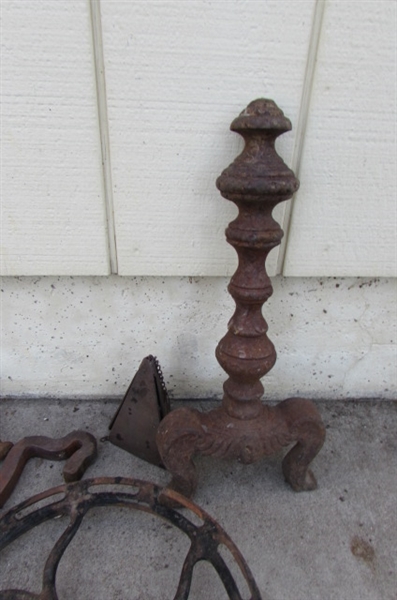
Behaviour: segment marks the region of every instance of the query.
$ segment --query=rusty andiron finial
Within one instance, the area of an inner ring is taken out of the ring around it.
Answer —
[[[223,406],[204,413],[194,409],[181,408],[169,413],[160,423],[157,434],[157,444],[163,463],[172,476],[170,487],[190,498],[197,486],[197,474],[192,458],[195,454],[210,455],[220,458],[235,459],[247,464],[274,453],[295,442],[283,460],[282,467],[285,478],[295,491],[312,490],[318,485],[308,466],[324,444],[325,430],[320,416],[312,401],[300,398],[290,398],[273,407],[264,405],[261,401],[264,390],[261,379],[275,364],[276,352],[267,335],[268,326],[262,314],[262,306],[272,294],[272,285],[265,268],[266,257],[273,248],[280,244],[283,234],[282,230],[272,217],[272,211],[277,204],[290,198],[299,187],[299,181],[275,151],[274,143],[277,137],[291,129],[291,123],[272,100],[259,99],[252,102],[231,124],[231,130],[241,134],[246,142],[244,150],[217,180],[216,184],[223,197],[235,203],[239,210],[238,217],[226,228],[226,239],[235,249],[238,255],[238,267],[230,282],[228,289],[236,304],[236,310],[228,325],[228,331],[218,345],[216,351],[217,360],[228,376],[224,386]]]

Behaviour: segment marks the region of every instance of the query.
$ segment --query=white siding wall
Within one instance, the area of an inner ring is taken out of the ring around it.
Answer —
[[[396,95],[397,3],[389,0],[368,1],[330,0],[326,5],[315,74],[301,172],[301,187],[296,198],[288,243],[284,274],[305,276],[330,275],[397,276],[396,123]]]
[[[231,275],[236,265],[236,255],[224,241],[223,230],[235,213],[235,207],[219,197],[214,180],[242,148],[239,136],[228,131],[231,120],[256,96],[273,97],[293,122],[294,130],[279,139],[280,155],[299,172],[302,185],[294,201],[293,218],[289,228],[289,210],[278,206],[276,216],[288,234],[279,257],[277,248],[269,257],[269,274],[281,270],[285,275],[390,276],[397,275],[396,226],[395,130],[396,108],[396,3],[386,0],[357,2],[352,0],[212,0],[90,1],[98,18],[94,51],[88,0],[4,0],[2,32],[3,106],[2,272],[9,275],[108,274],[110,246],[114,268],[121,275]],[[95,72],[103,74],[96,56],[104,58],[104,75],[98,120]],[[108,134],[101,161],[100,132]]]
[[[105,275],[109,272],[105,213],[104,208],[100,149],[89,9],[88,3],[80,0],[21,0],[15,1],[5,0],[1,3],[2,133],[2,168],[1,265],[2,273],[8,275],[65,275],[70,274]]]
[[[314,0],[247,2],[235,0],[209,2],[200,0],[185,2],[176,0],[137,2],[106,1],[102,2],[103,37],[108,99],[110,141],[112,158],[119,273],[123,275],[223,275],[233,273],[236,265],[235,251],[224,242],[224,228],[235,215],[235,206],[222,199],[215,186],[215,180],[242,149],[242,138],[229,130],[230,123],[249,102],[257,97],[272,95],[295,124],[298,118],[307,56],[310,39]],[[286,161],[291,162],[294,144],[294,132],[280,138],[279,148]],[[277,256],[277,250],[270,257],[270,269],[274,274]]]
[[[94,49],[88,0],[2,0],[3,129],[2,134],[2,273],[35,276],[2,278],[2,395],[63,397],[122,395],[145,353],[157,353],[175,397],[220,396],[225,376],[215,360],[214,350],[234,309],[225,287],[237,259],[222,234],[235,209],[218,195],[214,180],[242,148],[239,136],[228,131],[231,120],[256,96],[272,97],[291,119],[295,130],[279,139],[278,151],[298,172],[302,183],[293,205],[292,220],[282,206],[276,214],[288,234],[281,252],[272,251],[268,272],[275,274],[277,267],[291,277],[274,279],[275,294],[263,309],[280,358],[264,381],[267,397],[279,398],[295,394],[329,398],[368,396],[391,398],[397,393],[396,344],[396,280],[384,278],[396,275],[395,88],[396,71],[395,2],[340,0],[229,0],[101,1],[103,42],[96,22]],[[105,65],[99,113],[94,77],[102,55]],[[110,270],[109,248],[115,239],[116,251],[111,260],[123,277],[75,277],[79,275],[107,275]],[[97,15],[99,2],[91,0]]]

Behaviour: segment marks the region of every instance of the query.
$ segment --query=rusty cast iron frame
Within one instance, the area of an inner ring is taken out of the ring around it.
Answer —
[[[250,570],[246,562],[236,546],[219,524],[198,506],[177,493],[148,482],[122,477],[102,477],[64,485],[43,492],[21,503],[6,513],[0,521],[0,551],[19,537],[41,523],[60,516],[69,516],[69,523],[49,554],[44,567],[42,581],[42,590],[38,594],[23,590],[14,589],[0,590],[0,600],[57,600],[56,581],[57,569],[65,551],[75,535],[86,514],[94,507],[116,506],[142,511],[166,520],[188,536],[191,543],[183,565],[179,582],[174,600],[186,600],[189,595],[194,567],[200,561],[208,561],[214,568],[231,600],[243,600],[243,596],[231,572],[219,550],[224,546],[229,550],[250,591],[250,600],[261,600],[261,595]],[[186,509],[200,518],[201,524],[197,525],[190,519],[188,513],[179,510]],[[178,510],[170,505],[178,505]]]
[[[314,490],[317,484],[309,465],[324,444],[325,430],[319,414],[313,403],[306,399],[290,398],[273,407],[264,405],[261,401],[264,389],[260,379],[273,367],[276,360],[275,348],[267,336],[268,326],[262,315],[262,306],[272,294],[272,286],[265,267],[265,261],[270,251],[281,242],[283,232],[271,214],[277,203],[290,199],[299,186],[298,180],[275,151],[275,139],[291,129],[291,123],[272,100],[258,99],[250,104],[231,124],[231,130],[241,134],[245,142],[244,150],[217,180],[217,186],[223,197],[237,204],[239,214],[226,230],[226,239],[238,253],[238,267],[230,282],[228,289],[236,304],[235,312],[229,323],[227,333],[217,346],[216,355],[218,361],[229,377],[224,384],[222,407],[204,413],[190,408],[181,408],[171,412],[160,423],[157,434],[157,444],[163,463],[173,477],[169,487],[189,497],[193,494],[197,484],[197,474],[192,458],[198,454],[239,460],[243,463],[251,463],[295,442],[283,460],[282,467],[285,478],[295,491]]]

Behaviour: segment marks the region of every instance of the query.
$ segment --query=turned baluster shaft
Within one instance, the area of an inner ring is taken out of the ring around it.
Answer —
[[[271,249],[279,244],[284,233],[272,217],[272,212],[277,203],[288,199],[298,187],[298,180],[277,154],[274,147],[276,137],[292,128],[290,123],[272,100],[257,100],[250,104],[232,124],[230,128],[245,137],[245,149],[217,180],[217,186],[224,197],[237,205],[239,214],[226,230],[226,239],[237,251],[239,262],[237,270],[231,280],[228,289],[236,303],[236,310],[229,324],[228,332],[219,343],[216,352],[217,360],[229,376],[224,385],[223,407],[232,416],[247,420],[256,417],[261,411],[261,399],[264,389],[260,380],[272,367],[276,360],[276,353],[273,345],[267,336],[267,324],[262,315],[262,306],[272,293],[272,286],[265,267],[266,258]]]
[[[173,476],[169,487],[189,496],[193,494],[197,484],[197,474],[193,460],[196,454],[209,455],[219,458],[230,458],[247,464],[272,454],[295,442],[283,460],[282,466],[285,477],[295,491],[316,489],[316,479],[308,466],[323,445],[325,430],[316,407],[308,400],[300,398],[287,399],[276,406],[268,406],[261,402],[264,389],[260,379],[274,366],[276,358],[274,346],[267,336],[267,324],[262,315],[262,306],[273,292],[265,266],[267,255],[282,239],[282,230],[272,217],[272,211],[277,204],[291,197],[298,188],[299,182],[275,151],[274,145],[276,137],[291,129],[291,123],[273,101],[260,99],[253,102],[232,123],[231,128],[245,138],[245,149],[217,180],[217,186],[223,197],[235,203],[239,211],[237,218],[226,229],[226,239],[235,249],[238,255],[238,267],[227,287],[237,306],[229,323],[228,331],[216,348],[216,358],[229,377],[224,384],[224,395],[221,407],[205,412],[185,407],[171,412],[161,422],[157,432],[156,441],[163,463]]]

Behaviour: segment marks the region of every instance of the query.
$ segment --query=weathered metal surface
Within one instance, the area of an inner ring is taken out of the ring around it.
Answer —
[[[0,460],[2,460],[5,458],[12,447],[13,445],[13,443],[0,441]]]
[[[170,487],[188,496],[193,493],[197,483],[197,476],[192,457],[198,453],[236,459],[249,463],[297,441],[283,461],[283,474],[295,491],[310,490],[316,488],[316,481],[308,466],[323,444],[325,432],[319,413],[310,401],[297,398],[287,400],[276,407],[265,407],[261,401],[264,390],[261,379],[274,365],[276,358],[274,346],[267,336],[268,326],[262,314],[262,305],[274,292],[265,267],[266,256],[282,240],[283,232],[272,216],[272,211],[277,204],[290,198],[299,186],[298,180],[274,150],[274,142],[279,135],[291,129],[291,123],[272,100],[260,99],[253,102],[232,122],[231,129],[242,135],[245,141],[245,149],[217,180],[217,186],[223,197],[235,203],[239,212],[237,218],[226,228],[226,239],[235,249],[238,255],[238,268],[227,287],[237,306],[228,326],[228,331],[216,348],[216,358],[228,375],[224,388],[222,407],[206,414],[184,408],[172,412],[159,424],[157,443],[164,464],[173,476]]]
[[[38,457],[54,461],[67,460],[62,473],[64,478],[67,483],[80,479],[88,467],[95,459],[97,455],[97,445],[95,437],[89,433],[82,431],[74,431],[59,439],[42,436],[32,436],[23,438],[9,449],[0,470],[0,507],[2,507],[10,496],[29,458]]]
[[[223,546],[229,550],[248,587],[250,594],[250,600],[261,600],[261,596],[252,574],[245,560],[234,543],[218,523],[198,506],[176,492],[165,490],[154,484],[133,479],[118,477],[113,478],[103,477],[83,481],[53,488],[35,496],[8,511],[0,521],[0,551],[19,537],[41,523],[59,516],[69,516],[69,524],[52,549],[44,566],[41,593],[35,594],[28,591],[15,589],[0,591],[0,600],[54,600],[58,598],[56,588],[56,575],[59,564],[66,549],[76,533],[84,517],[93,507],[117,506],[142,511],[166,520],[189,537],[191,544],[182,567],[180,578],[174,600],[186,600],[189,596],[194,567],[200,561],[208,561],[215,569],[230,599],[235,600],[244,600],[240,590],[229,568],[218,550]],[[180,512],[180,509],[186,509],[200,518],[203,524],[197,525],[191,521],[186,511]],[[51,499],[63,493],[62,499]],[[35,509],[35,504],[40,502],[40,507]],[[49,500],[44,506],[42,500]]]
[[[143,360],[124,397],[109,427],[110,431],[109,440],[117,446],[155,465],[162,466],[161,459],[157,449],[156,440],[156,434],[159,423],[170,412],[169,400],[161,369],[156,358],[150,355]]]

